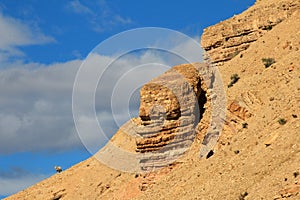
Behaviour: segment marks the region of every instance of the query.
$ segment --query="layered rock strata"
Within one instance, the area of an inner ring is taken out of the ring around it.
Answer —
[[[210,109],[210,104],[215,108],[219,105],[225,105],[216,100],[225,98],[220,85],[215,86],[220,79],[212,66],[202,63],[192,63],[179,65],[172,68],[160,76],[145,84],[140,91],[140,102],[139,117],[131,119],[120,128],[120,131],[135,139],[136,143],[135,153],[121,148],[110,142],[95,155],[98,160],[111,167],[119,170],[131,172],[147,172],[168,166],[177,160],[192,144],[196,135],[199,134],[199,128],[197,128],[205,110]],[[201,150],[200,157],[206,156],[216,143],[220,133],[221,128],[217,122],[224,119],[223,109],[215,109],[212,115],[211,122],[206,125],[213,127],[201,135],[205,135],[203,147]]]
[[[195,127],[198,123],[200,119],[200,111],[199,107],[203,109],[204,102],[199,100],[204,95],[205,97],[205,92],[201,87],[201,78],[199,70],[208,67],[204,64],[185,64],[174,67],[160,76],[154,79],[143,86],[140,92],[140,110],[139,115],[140,119],[135,129],[136,134],[140,136],[137,140],[136,152],[141,153],[140,165],[143,170],[150,170],[163,167],[173,162],[185,152],[192,143],[195,137]]]
[[[286,0],[276,4],[274,3],[271,4],[266,1],[248,9],[248,10],[241,14],[210,27],[206,28],[202,36],[201,43],[202,47],[206,50],[209,60],[213,63],[220,65],[238,55],[242,56],[240,53],[245,50],[255,41],[269,31],[275,26],[291,16],[295,11],[300,10],[300,0]]]

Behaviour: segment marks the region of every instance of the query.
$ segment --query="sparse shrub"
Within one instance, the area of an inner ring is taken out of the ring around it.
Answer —
[[[275,63],[275,59],[273,58],[262,58],[262,61],[266,68],[270,67],[271,65]]]
[[[285,118],[280,118],[278,121],[279,124],[282,125],[286,124],[287,120],[283,119]]]
[[[265,28],[265,30],[269,30],[268,31],[272,30],[273,26],[271,25],[267,25]]]
[[[245,197],[248,196],[248,192],[243,192],[245,193],[241,193],[239,197],[239,200],[245,200]]]
[[[231,81],[228,85],[228,88],[233,86],[233,84],[234,84],[241,78],[237,75],[239,74],[234,74],[232,75],[231,76]]]
[[[242,128],[247,128],[248,127],[248,123],[244,122],[246,123],[242,123]]]
[[[299,175],[299,172],[297,171],[298,172],[294,172],[293,174],[296,179]]]
[[[233,74],[231,77],[232,82],[233,84],[237,82],[240,78],[238,75],[239,74]]]

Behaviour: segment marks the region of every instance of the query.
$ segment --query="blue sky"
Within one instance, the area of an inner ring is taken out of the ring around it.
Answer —
[[[83,60],[96,45],[108,38],[120,32],[135,28],[148,27],[161,27],[176,30],[198,40],[204,28],[238,14],[253,4],[255,0],[228,0],[198,1],[194,0],[180,1],[160,1],[156,0],[146,1],[98,0],[94,1],[82,0],[65,1],[57,0],[48,1],[30,0],[23,1],[13,0],[1,0],[0,5],[0,126],[0,198],[16,192],[54,174],[53,165],[60,165],[65,169],[91,156],[80,141],[75,128],[72,116],[72,87],[78,69]],[[144,53],[144,59],[150,59]]]

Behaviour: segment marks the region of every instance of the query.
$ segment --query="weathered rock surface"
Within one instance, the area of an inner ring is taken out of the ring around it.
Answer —
[[[107,143],[105,147],[95,154],[95,157],[104,164],[118,170],[135,173],[147,172],[168,166],[178,159],[191,146],[198,131],[196,128],[207,106],[207,98],[217,99],[217,96],[222,97],[208,88],[214,82],[212,76],[212,68],[206,64],[194,63],[192,64],[184,64],[176,66],[146,84],[141,88],[140,95],[141,100],[139,117],[130,120],[121,127],[119,131],[135,139],[135,145],[126,145],[131,148],[122,148],[120,142],[114,138]],[[219,134],[213,134],[217,140]],[[135,147],[135,152],[131,151],[133,146]],[[206,140],[206,145],[212,141]],[[123,140],[129,140],[125,137],[122,137]],[[215,113],[218,117],[220,113]],[[204,155],[208,151],[203,151]]]
[[[141,167],[146,170],[163,167],[175,161],[178,157],[182,155],[192,143],[195,137],[195,126],[199,123],[200,113],[199,107],[204,108],[204,103],[199,101],[200,95],[205,96],[205,92],[201,87],[201,79],[200,70],[208,67],[204,64],[185,64],[176,66],[143,86],[140,92],[141,99],[140,102],[140,123],[136,129],[136,134],[142,136],[137,139],[137,152],[142,153],[141,163]]]
[[[241,14],[210,27],[206,28],[202,36],[201,43],[202,47],[206,50],[211,62],[220,65],[236,56],[241,52],[247,49],[250,45],[252,43],[269,31],[275,26],[291,16],[295,11],[300,9],[300,0],[286,0],[279,3],[271,3],[268,1],[258,3]]]

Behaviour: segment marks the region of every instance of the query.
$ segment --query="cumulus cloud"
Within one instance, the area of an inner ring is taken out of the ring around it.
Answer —
[[[1,32],[0,43],[0,61],[3,61],[13,56],[21,56],[25,54],[17,48],[20,46],[42,44],[43,44],[55,41],[52,37],[46,35],[41,32],[38,27],[34,26],[30,27],[30,25],[23,21],[7,16],[3,16],[0,9],[0,28]]]
[[[15,152],[29,151],[52,150],[57,148],[59,150],[73,147],[81,143],[76,136],[72,118],[71,105],[72,87],[77,70],[82,61],[75,60],[70,62],[59,64],[54,64],[50,66],[41,66],[37,68],[21,67],[10,69],[2,69],[0,72],[0,90],[1,94],[0,101],[0,154],[14,153]]]

